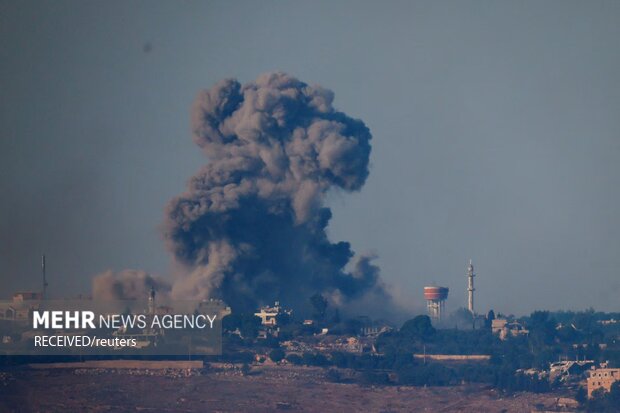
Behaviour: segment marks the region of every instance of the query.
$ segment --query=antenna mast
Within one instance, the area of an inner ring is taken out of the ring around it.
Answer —
[[[46,292],[48,285],[47,281],[46,280],[46,260],[45,255],[41,255],[42,278],[43,284],[43,290],[42,297],[45,301],[46,297]]]

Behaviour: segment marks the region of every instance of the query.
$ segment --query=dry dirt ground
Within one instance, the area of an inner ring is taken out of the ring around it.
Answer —
[[[85,370],[63,369],[23,369],[2,372],[3,378],[0,382],[0,412],[262,412],[285,411],[315,412],[529,412],[553,406],[558,395],[521,393],[508,397],[503,397],[493,390],[482,386],[433,387],[426,388],[397,386],[367,386],[326,382],[322,369],[298,367],[255,367],[252,375],[244,376],[238,371],[212,371],[187,377],[177,372],[162,373],[155,371],[110,370],[96,369]]]

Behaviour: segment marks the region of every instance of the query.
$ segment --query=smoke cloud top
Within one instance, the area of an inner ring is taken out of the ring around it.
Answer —
[[[173,284],[172,293],[176,298],[222,298],[234,308],[247,310],[274,300],[280,300],[293,307],[300,307],[316,292],[322,293],[334,303],[342,305],[370,296],[389,302],[390,298],[379,277],[379,268],[371,262],[373,256],[355,255],[348,242],[331,243],[325,232],[332,213],[323,203],[325,195],[331,189],[357,191],[362,187],[368,175],[371,133],[364,123],[333,108],[334,93],[319,86],[311,86],[284,73],[267,73],[245,86],[233,79],[227,79],[198,94],[192,109],[193,139],[208,158],[208,164],[191,178],[186,192],[170,201],[166,211],[165,234],[168,246],[182,270]]]

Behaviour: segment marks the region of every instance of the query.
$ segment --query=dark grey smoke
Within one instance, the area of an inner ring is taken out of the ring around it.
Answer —
[[[259,304],[277,300],[299,308],[316,292],[324,293],[333,303],[345,305],[353,300],[371,296],[387,302],[389,298],[380,280],[378,267],[371,263],[371,257],[355,256],[348,242],[330,243],[325,232],[332,212],[322,204],[327,190],[337,188],[347,191],[358,191],[367,179],[371,134],[366,124],[332,108],[333,92],[317,86],[310,86],[284,73],[269,73],[244,86],[234,79],[225,80],[197,95],[192,114],[193,139],[204,151],[209,163],[190,180],[187,192],[172,200],[167,209],[165,233],[169,247],[184,270],[175,282],[172,293],[179,298],[220,297],[236,309],[253,309]]]
[[[158,296],[166,296],[170,289],[170,285],[165,281],[142,270],[134,270],[128,269],[119,272],[107,271],[95,276],[93,279],[92,293],[95,300],[117,300],[146,299],[151,289],[157,290]]]

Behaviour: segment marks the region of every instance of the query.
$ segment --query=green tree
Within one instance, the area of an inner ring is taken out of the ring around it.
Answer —
[[[574,399],[582,405],[587,401],[587,392],[585,388],[581,386],[580,386],[577,391]]]
[[[259,329],[261,325],[261,319],[253,314],[251,313],[232,313],[223,318],[222,323],[224,331],[232,331],[239,329],[242,336],[246,339],[252,339],[256,338]]]
[[[280,312],[276,317],[276,321],[278,326],[285,327],[291,324],[291,320],[292,322],[291,315],[285,312]]]
[[[337,383],[341,381],[341,375],[338,370],[331,368],[327,371],[326,376],[326,377],[328,380],[329,381]]]
[[[419,338],[425,340],[431,338],[436,332],[435,328],[432,325],[431,321],[429,317],[425,315],[419,315],[412,319],[405,322],[401,328],[400,333],[403,337],[412,338]]]
[[[491,329],[493,320],[496,318],[495,315],[494,311],[491,309],[488,313],[486,319],[485,326],[487,329]]]
[[[294,353],[286,356],[286,360],[292,364],[299,365],[300,365],[304,362],[303,361],[302,357],[297,354],[295,354]]]
[[[271,351],[269,354],[270,359],[275,362],[279,362],[285,358],[285,352],[281,349],[278,348]]]
[[[342,352],[332,352],[331,355],[331,360],[332,364],[338,367],[342,368],[346,368],[348,364],[348,360],[346,354]]]

